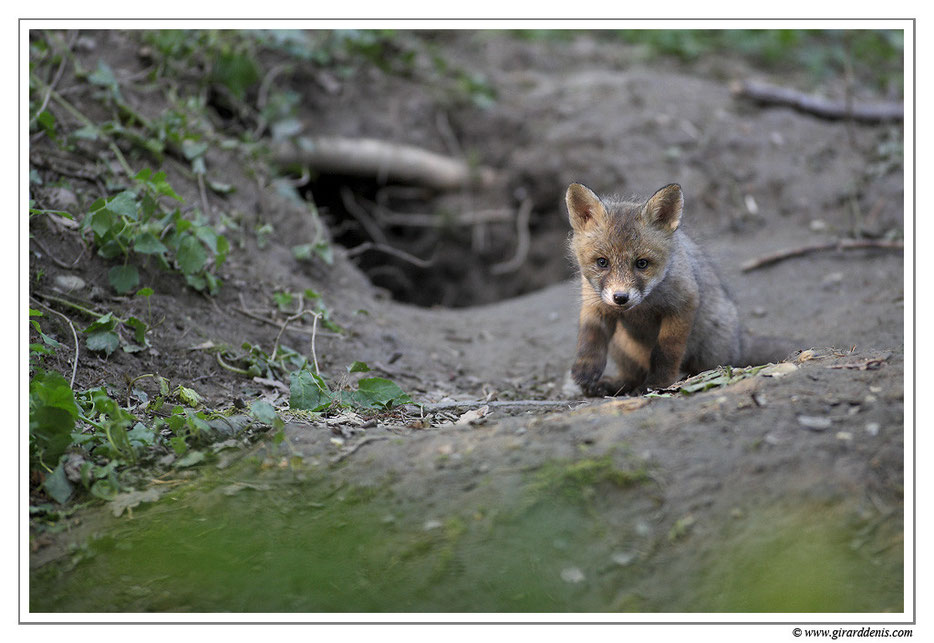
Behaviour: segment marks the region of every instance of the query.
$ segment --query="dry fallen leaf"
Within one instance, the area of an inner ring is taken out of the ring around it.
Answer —
[[[489,414],[490,410],[488,405],[485,405],[477,409],[470,410],[461,415],[455,423],[455,426],[463,426],[475,423]]]

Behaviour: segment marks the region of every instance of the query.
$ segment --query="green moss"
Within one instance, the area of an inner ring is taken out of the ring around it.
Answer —
[[[593,497],[596,487],[604,485],[624,489],[648,481],[649,475],[643,462],[631,469],[624,469],[616,467],[610,454],[606,454],[598,458],[581,459],[572,461],[554,461],[546,463],[535,475],[529,490],[533,495],[550,494],[559,494],[567,498],[577,500],[589,500]]]

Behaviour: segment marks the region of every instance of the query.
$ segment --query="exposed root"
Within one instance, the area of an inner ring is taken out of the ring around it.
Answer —
[[[417,184],[439,190],[454,190],[472,185],[489,186],[495,181],[496,176],[491,168],[475,168],[462,161],[417,147],[373,139],[356,139],[333,137],[317,137],[303,147],[293,143],[283,143],[274,148],[273,156],[279,164],[305,166],[317,172],[372,177],[381,182],[394,181]]]
[[[493,265],[490,270],[492,274],[497,275],[517,270],[524,262],[527,256],[530,245],[530,240],[529,221],[533,205],[532,200],[527,198],[522,203],[519,209],[516,219],[517,236],[518,240],[516,252],[514,256],[508,261]]]

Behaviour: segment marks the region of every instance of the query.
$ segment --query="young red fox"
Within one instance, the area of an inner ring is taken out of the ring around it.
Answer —
[[[582,295],[577,352],[571,374],[587,396],[612,395],[666,387],[679,379],[682,371],[693,374],[722,365],[741,365],[779,360],[791,351],[763,346],[760,357],[744,356],[744,344],[750,343],[740,327],[737,310],[707,257],[679,227],[684,203],[681,187],[675,183],[661,188],[643,204],[613,198],[601,198],[585,186],[576,183],[568,186],[566,201],[573,232],[570,245],[581,271]],[[618,366],[619,379],[602,379],[609,353]]]

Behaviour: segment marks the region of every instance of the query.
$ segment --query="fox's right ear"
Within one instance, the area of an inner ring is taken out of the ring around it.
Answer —
[[[602,203],[595,193],[584,185],[577,183],[573,183],[567,188],[566,201],[570,222],[575,231],[583,230],[594,222],[606,220],[606,212]]]

